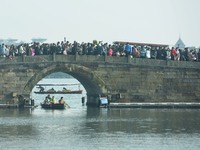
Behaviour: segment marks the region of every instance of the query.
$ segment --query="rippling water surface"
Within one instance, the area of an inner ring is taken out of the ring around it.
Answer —
[[[40,106],[32,110],[28,109],[19,110],[17,109],[0,109],[0,146],[2,150],[7,149],[17,149],[21,150],[24,149],[41,150],[45,149],[52,150],[66,149],[75,150],[102,149],[119,150],[123,149],[158,150],[167,150],[171,149],[178,150],[200,150],[200,110],[196,109],[121,109],[89,108],[81,105],[81,98],[84,94],[78,95],[64,95],[66,102],[72,107],[65,110],[43,110]],[[39,104],[42,100],[44,96],[33,95],[31,96],[35,99],[35,103]],[[60,94],[56,97],[59,98]]]

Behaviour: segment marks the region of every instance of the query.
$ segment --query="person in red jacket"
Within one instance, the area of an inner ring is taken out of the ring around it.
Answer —
[[[172,46],[171,53],[171,60],[175,60],[176,56],[177,52],[176,54],[176,49],[173,47]]]
[[[109,45],[108,48],[107,54],[108,56],[112,56],[113,55],[113,51],[111,47],[111,45]]]

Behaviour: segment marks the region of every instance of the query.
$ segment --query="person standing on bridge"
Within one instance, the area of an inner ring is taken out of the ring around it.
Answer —
[[[5,55],[6,51],[6,47],[4,43],[3,42],[0,50],[0,53],[2,57],[7,57]]]
[[[31,46],[30,49],[31,56],[35,56],[35,50],[33,46]]]
[[[125,47],[124,45],[124,50],[126,54],[126,56],[131,55],[132,51],[132,46],[128,43],[126,43]]]
[[[4,55],[3,54],[3,49],[0,43],[0,56]]]
[[[110,44],[109,43],[107,54],[108,56],[112,56],[113,54],[113,50]]]

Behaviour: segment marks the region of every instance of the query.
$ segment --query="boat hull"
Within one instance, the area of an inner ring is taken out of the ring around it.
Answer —
[[[45,109],[65,109],[65,104],[41,104],[41,107]]]
[[[55,91],[49,91],[39,92],[35,92],[33,93],[40,94],[82,94],[82,90],[78,90],[76,91],[57,91],[53,92]]]

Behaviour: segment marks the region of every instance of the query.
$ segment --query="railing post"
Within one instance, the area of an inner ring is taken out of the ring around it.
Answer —
[[[56,60],[55,56],[56,57],[55,53],[54,52],[52,56],[53,58],[52,57],[53,61],[54,63]]]
[[[168,66],[168,59],[166,59],[166,66]]]
[[[104,57],[104,62],[107,62],[107,54],[105,54]]]
[[[75,62],[77,62],[78,58],[78,52],[76,52],[75,55]]]
[[[130,63],[131,61],[131,55],[128,55],[127,58],[127,62]]]
[[[135,64],[138,65],[138,58],[135,58]]]
[[[25,55],[22,54],[22,62],[25,62]]]

